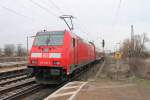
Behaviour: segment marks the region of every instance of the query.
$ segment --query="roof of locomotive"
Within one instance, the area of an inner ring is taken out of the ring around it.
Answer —
[[[94,45],[94,43],[87,41],[76,34],[75,33],[65,29],[66,30],[62,30],[48,31],[46,30],[38,32],[37,33],[36,35],[40,35],[51,34],[65,34],[63,33],[68,32],[73,38],[77,38],[81,40],[90,45]]]
[[[36,36],[37,35],[41,35],[48,34],[64,34],[65,30],[53,31],[48,31],[44,30],[44,31],[37,32]]]

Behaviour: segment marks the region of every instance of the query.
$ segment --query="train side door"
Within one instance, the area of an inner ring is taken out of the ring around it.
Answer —
[[[73,47],[74,51],[73,49],[74,55],[74,64],[76,65],[78,63],[78,59],[77,54],[78,56],[77,52],[78,54],[77,45],[77,39],[73,38]]]

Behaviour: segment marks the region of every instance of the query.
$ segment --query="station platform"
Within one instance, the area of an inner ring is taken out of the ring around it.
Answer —
[[[10,62],[0,63],[0,68],[4,67],[17,66],[22,65],[26,65],[27,63],[27,61],[21,61],[17,62]]]
[[[13,67],[9,68],[11,67],[7,67],[3,68],[5,67],[1,68],[0,69],[0,73],[5,73],[6,72],[19,70],[26,69],[28,67],[26,66],[21,66],[17,67]]]
[[[71,82],[67,84],[61,88],[44,99],[45,100],[149,100],[150,96],[150,88],[148,89],[147,89],[140,87],[133,83],[125,82],[116,82],[108,81],[102,80],[104,81],[88,82],[81,82],[79,81]]]

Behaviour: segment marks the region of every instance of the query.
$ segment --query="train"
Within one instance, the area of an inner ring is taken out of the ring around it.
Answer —
[[[103,57],[102,52],[100,52],[100,50],[95,47],[94,43],[85,41],[85,40],[81,38],[77,35],[72,32],[67,30],[53,31],[48,31],[44,30],[44,31],[37,32],[37,33],[33,42],[32,47],[29,53],[28,60],[28,68],[31,68],[32,70],[32,75],[35,76],[36,82],[40,84],[54,84],[62,82],[67,80],[72,76],[76,73],[75,72],[88,64],[101,60]]]

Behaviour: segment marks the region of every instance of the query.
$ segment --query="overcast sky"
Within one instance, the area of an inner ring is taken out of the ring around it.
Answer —
[[[51,30],[59,30],[67,28],[64,22],[57,17],[63,14],[61,12],[65,14],[70,14],[74,15],[77,19],[74,19],[75,28],[74,32],[78,35],[87,40],[94,40],[97,46],[100,46],[101,39],[106,39],[106,49],[110,49],[112,50],[116,47],[116,43],[123,41],[123,39],[130,37],[130,27],[133,23],[134,26],[135,34],[140,34],[144,32],[148,33],[149,38],[150,36],[150,5],[149,7],[150,1],[148,0],[51,0],[0,0],[0,47],[4,47],[2,46],[9,43],[16,44],[20,43],[26,46],[26,37],[29,36],[35,35],[37,31],[44,29]]]

